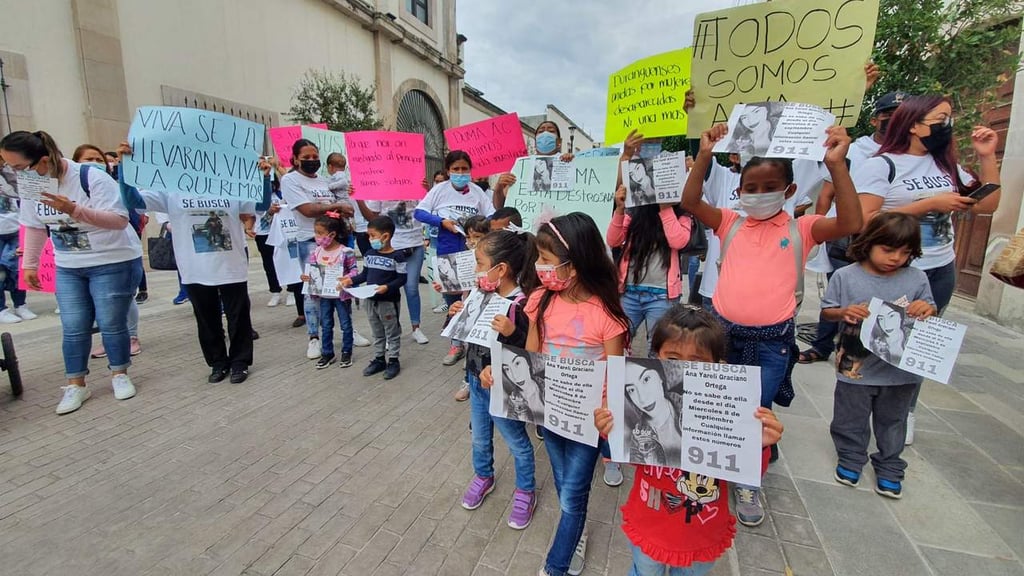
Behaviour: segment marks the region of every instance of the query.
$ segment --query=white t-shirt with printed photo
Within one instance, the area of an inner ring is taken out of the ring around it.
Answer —
[[[148,209],[167,213],[172,230],[172,241],[182,284],[197,284],[213,286],[246,282],[248,267],[246,251],[247,238],[239,218],[240,214],[255,215],[255,203],[238,201],[233,199],[190,197],[139,189]]]
[[[300,213],[297,208],[305,204],[332,204],[336,201],[334,195],[329,188],[328,181],[319,175],[314,178],[308,177],[298,171],[291,171],[281,178],[281,192],[283,200],[292,209],[298,228],[298,241],[308,241],[314,238],[314,226],[315,218],[308,218]]]
[[[367,201],[366,205],[371,211],[390,218],[396,227],[391,244],[393,249],[400,250],[419,247],[423,247],[423,224],[413,217],[418,204],[417,200],[401,200],[399,201]]]
[[[58,267],[71,268],[82,268],[123,262],[140,258],[142,254],[141,242],[128,222],[128,212],[122,203],[118,184],[102,170],[88,169],[89,195],[81,187],[80,176],[81,164],[64,159],[66,170],[58,185],[58,193],[83,207],[123,215],[126,219],[124,228],[115,230],[102,228],[76,221],[70,216],[33,200],[22,199],[20,207],[20,223],[28,227],[49,229],[54,248],[55,263]]]
[[[283,286],[300,283],[305,263],[300,262],[297,237],[298,226],[293,213],[288,206],[282,205],[281,209],[273,218],[267,238],[267,244],[274,247],[273,259],[278,282]]]
[[[432,213],[444,219],[461,222],[472,216],[481,215],[487,217],[491,216],[495,211],[491,196],[474,183],[470,183],[466,193],[455,190],[450,181],[445,181],[435,185],[426,195],[416,208]]]
[[[930,154],[919,156],[908,154],[885,154],[895,165],[895,176],[891,184],[888,180],[890,169],[884,157],[878,156],[869,158],[856,166],[852,174],[855,187],[859,194],[869,194],[883,198],[882,211],[897,209],[919,200],[946,193],[956,192],[956,183],[954,178],[942,171]],[[954,231],[950,213],[930,212],[920,217],[923,256],[913,261],[912,266],[925,270],[935,269],[955,261],[954,244]],[[975,179],[958,166],[960,181],[966,185],[971,185]]]

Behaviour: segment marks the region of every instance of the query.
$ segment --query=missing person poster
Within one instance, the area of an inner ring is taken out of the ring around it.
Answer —
[[[835,124],[835,116],[819,107],[808,104],[777,102],[761,102],[748,104],[736,104],[728,120],[729,134],[715,145],[714,152],[739,154],[743,163],[754,157],[766,157],[822,161],[826,151],[824,144],[827,138],[826,129]]]
[[[547,431],[581,443],[597,446],[598,434],[593,422],[593,411],[600,406],[605,376],[605,362],[579,358],[569,358],[532,353],[496,342],[492,346],[492,369],[494,384],[491,390],[490,413],[495,416],[543,425]]]
[[[923,321],[916,320],[907,315],[903,306],[873,298],[869,306],[870,315],[861,325],[860,338],[864,347],[883,361],[904,371],[943,383],[948,384],[966,332],[965,325],[933,316]]]
[[[621,163],[622,181],[626,188],[626,207],[630,208],[652,204],[679,203],[682,198],[682,191],[687,175],[684,152],[665,152],[649,157],[640,156]]]
[[[465,299],[463,307],[449,322],[441,334],[442,336],[486,347],[490,347],[497,337],[497,332],[490,326],[495,316],[507,314],[512,301],[504,298],[493,292],[484,292],[475,288]]]
[[[436,280],[442,287],[442,291],[446,293],[459,293],[469,291],[476,287],[476,275],[475,271],[476,263],[474,250],[465,251],[433,257],[433,266],[436,276]]]
[[[762,456],[761,423],[754,416],[760,401],[760,371],[757,367],[635,358],[609,357],[608,362],[608,407],[613,415],[613,428],[609,438],[613,461],[676,468],[718,479],[755,486],[760,486]]]

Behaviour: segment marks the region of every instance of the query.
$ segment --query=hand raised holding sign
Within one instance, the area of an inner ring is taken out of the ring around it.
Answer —
[[[617,189],[614,198],[615,213],[619,214],[625,214],[626,193],[627,191],[625,185],[620,185]]]
[[[640,148],[644,140],[644,136],[634,129],[627,136],[623,144],[622,158],[629,159],[639,154]]]
[[[728,126],[725,124],[716,124],[710,129],[702,132],[700,139],[700,147],[699,154],[710,156],[716,144],[728,134]]]
[[[828,150],[825,155],[824,161],[827,166],[832,167],[840,165],[846,166],[846,159],[851,140],[845,128],[838,126],[833,126],[826,129],[827,137],[824,145]]]

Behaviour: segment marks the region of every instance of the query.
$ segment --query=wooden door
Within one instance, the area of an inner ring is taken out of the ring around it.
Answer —
[[[960,295],[973,299],[977,296],[983,271],[984,260],[992,222],[992,214],[962,214],[955,221],[955,243],[957,278],[956,292]],[[996,154],[1001,163],[1009,124],[1014,87],[1014,75],[998,91],[999,102],[984,114],[984,122],[999,134],[999,143]]]

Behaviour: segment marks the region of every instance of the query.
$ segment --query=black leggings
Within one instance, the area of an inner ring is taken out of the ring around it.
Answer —
[[[280,293],[282,289],[277,278],[276,271],[273,260],[275,247],[267,244],[267,235],[257,235],[255,238],[258,249],[261,256],[262,264],[268,283],[270,293]]]

